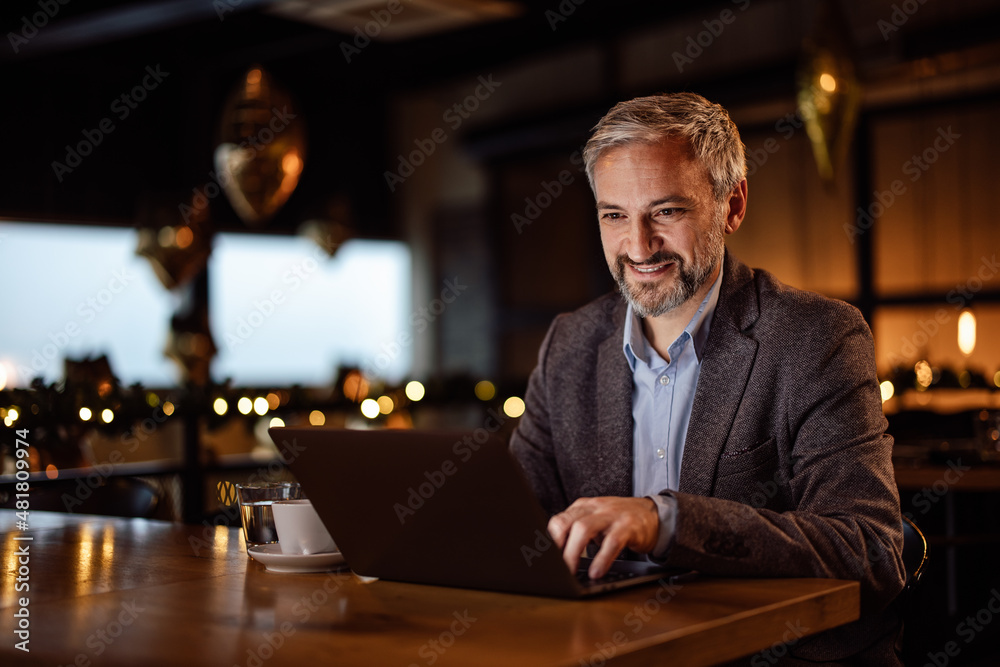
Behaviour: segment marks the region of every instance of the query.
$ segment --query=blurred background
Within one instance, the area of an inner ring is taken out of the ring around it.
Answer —
[[[1000,2],[983,0],[730,0],[694,3],[585,0],[18,0],[3,3],[0,59],[2,142],[7,157],[0,164],[0,405],[3,489],[14,481],[16,431],[29,437],[31,482],[55,498],[53,509],[84,511],[98,489],[138,480],[155,495],[147,514],[191,522],[232,523],[232,483],[252,475],[281,479],[294,449],[270,443],[268,425],[309,423],[357,427],[514,427],[537,349],[552,318],[611,289],[580,153],[590,128],[617,100],[663,91],[694,90],[728,107],[749,150],[749,213],[728,246],[743,262],[768,269],[792,285],[850,301],[872,326],[902,503],[931,542],[931,557],[918,598],[913,664],[955,640],[962,651],[949,664],[995,664],[998,629],[987,604],[996,591],[1000,471],[1000,230],[993,210],[1000,138]],[[959,625],[982,610],[971,640]]]

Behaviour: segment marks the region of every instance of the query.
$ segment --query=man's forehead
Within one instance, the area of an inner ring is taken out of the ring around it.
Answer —
[[[711,178],[706,165],[695,155],[689,143],[684,139],[667,138],[652,142],[631,142],[606,149],[595,161],[594,170],[595,187],[600,181],[607,180],[601,176],[614,176],[624,170],[630,172],[648,172],[654,176],[661,174],[688,178],[692,176],[699,177],[711,188]]]

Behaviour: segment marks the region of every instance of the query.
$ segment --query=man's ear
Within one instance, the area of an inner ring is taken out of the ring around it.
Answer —
[[[737,231],[743,221],[746,212],[748,191],[746,178],[734,188],[729,198],[726,216],[725,233],[731,234]]]

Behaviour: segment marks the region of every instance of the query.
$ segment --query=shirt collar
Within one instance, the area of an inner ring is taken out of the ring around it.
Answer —
[[[692,339],[696,356],[701,361],[719,296],[721,282],[723,273],[723,262],[719,262],[720,267],[719,274],[697,310],[678,339],[682,338],[685,334]],[[640,319],[629,302],[626,314],[623,341],[623,350],[631,370],[634,372],[637,358],[648,364],[647,343],[643,333]]]

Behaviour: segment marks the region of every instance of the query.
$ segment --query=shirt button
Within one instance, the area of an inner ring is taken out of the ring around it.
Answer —
[[[665,457],[665,451],[663,448],[659,448],[656,450],[656,454],[657,458],[662,459]]]
[[[668,385],[670,381],[670,377],[666,375],[662,375],[659,379],[659,383],[664,386]]]

